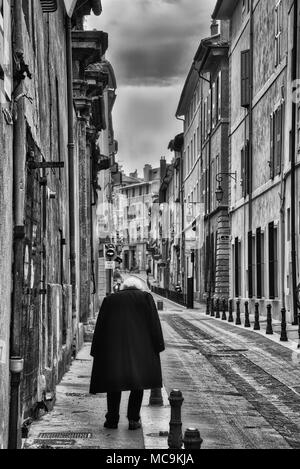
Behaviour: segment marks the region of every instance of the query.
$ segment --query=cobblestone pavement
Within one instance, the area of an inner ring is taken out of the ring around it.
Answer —
[[[245,330],[207,316],[201,311],[189,311],[173,305],[171,310],[171,303],[164,300],[166,310],[160,314],[166,343],[166,350],[162,355],[164,375],[164,384],[168,393],[174,388],[181,389],[185,400],[182,409],[183,428],[192,426],[198,428],[204,441],[202,447],[209,449],[241,449],[300,448],[300,385],[299,354],[249,330]]]
[[[206,315],[203,307],[191,311],[170,301],[154,295],[155,300],[162,300],[164,309],[160,314],[167,349],[161,354],[164,385],[163,393],[164,407],[149,407],[149,391],[146,391],[141,414],[143,428],[134,432],[128,431],[126,417],[127,392],[122,399],[121,418],[118,430],[105,430],[103,426],[106,403],[105,395],[89,396],[88,389],[92,362],[89,353],[90,344],[86,344],[57,389],[57,402],[53,411],[31,425],[29,437],[23,445],[28,448],[52,447],[116,449],[167,448],[167,432],[169,428],[170,412],[168,397],[172,389],[181,389],[184,399],[182,410],[182,430],[195,426],[199,429],[203,440],[202,449],[300,449],[300,354],[296,342],[280,343],[278,334],[266,337],[264,327],[259,332],[229,323]],[[47,441],[47,433],[53,434]]]

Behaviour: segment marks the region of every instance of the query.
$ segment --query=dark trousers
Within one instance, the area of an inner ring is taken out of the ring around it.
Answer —
[[[130,394],[128,402],[127,415],[128,420],[138,421],[140,418],[140,411],[142,403],[144,390],[132,390]],[[108,411],[106,415],[106,418],[109,422],[118,424],[119,420],[119,412],[122,392],[108,392],[107,395],[107,407]]]

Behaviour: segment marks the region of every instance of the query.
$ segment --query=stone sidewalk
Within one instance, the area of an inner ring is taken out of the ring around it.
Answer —
[[[56,402],[53,411],[46,414],[39,420],[33,422],[27,439],[23,441],[23,449],[126,449],[151,449],[168,448],[167,441],[167,432],[169,428],[170,409],[167,395],[164,389],[162,391],[164,407],[157,407],[149,406],[150,391],[145,391],[141,414],[142,428],[134,431],[129,431],[126,416],[126,410],[129,392],[123,392],[120,413],[120,420],[118,429],[114,430],[103,428],[106,410],[106,394],[89,395],[89,384],[92,366],[92,358],[89,354],[91,343],[85,343],[82,349],[61,382],[57,387]]]

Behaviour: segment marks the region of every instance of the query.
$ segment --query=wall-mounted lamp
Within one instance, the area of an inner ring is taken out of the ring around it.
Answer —
[[[222,202],[224,196],[224,192],[222,188],[221,184],[223,180],[223,176],[228,176],[232,178],[236,183],[237,181],[237,172],[233,173],[227,173],[223,172],[225,173],[218,173],[216,176],[216,180],[219,184],[218,188],[217,188],[215,193],[217,202],[220,203]]]

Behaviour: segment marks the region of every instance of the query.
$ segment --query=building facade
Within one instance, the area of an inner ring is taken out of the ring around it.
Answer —
[[[1,213],[0,244],[2,277],[0,284],[2,299],[0,314],[0,448],[15,448],[20,446],[22,428],[24,432],[31,419],[50,409],[55,401],[55,389],[83,341],[83,326],[93,309],[93,229],[95,214],[93,206],[97,177],[102,168],[99,162],[99,137],[103,129],[103,84],[105,76],[95,80],[89,65],[101,62],[107,47],[107,34],[100,31],[85,31],[83,27],[84,17],[92,12],[99,16],[102,10],[100,0],[32,1],[12,2],[5,0],[0,2],[0,93],[1,99],[0,130],[1,160],[0,166],[1,188],[0,209]]]
[[[296,55],[298,36],[298,2],[270,1],[240,1],[236,2],[218,1],[213,14],[214,19],[230,19],[230,48],[229,52],[230,74],[230,172],[237,174],[237,183],[230,181],[231,258],[230,271],[231,298],[249,301],[253,311],[255,302],[259,304],[261,314],[266,314],[266,305],[271,304],[274,317],[281,318],[281,307],[286,308],[289,322],[297,322],[296,288],[299,282],[298,256],[299,250],[299,195],[297,190],[299,175],[297,168],[299,161],[297,126],[299,117],[293,94],[293,81],[296,77],[298,59]]]

